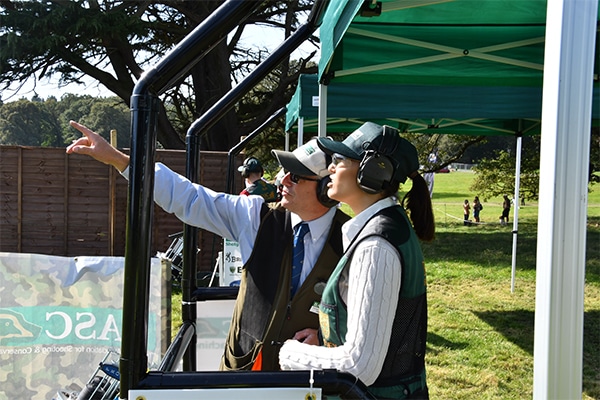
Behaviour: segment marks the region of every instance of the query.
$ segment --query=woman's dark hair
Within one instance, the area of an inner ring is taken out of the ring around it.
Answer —
[[[409,211],[409,216],[413,224],[416,233],[419,238],[424,241],[433,241],[435,234],[435,223],[429,190],[426,181],[417,171],[410,176],[412,180],[412,189],[406,194],[402,200],[401,205]]]

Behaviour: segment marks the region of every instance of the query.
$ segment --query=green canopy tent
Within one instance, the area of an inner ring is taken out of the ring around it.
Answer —
[[[549,3],[543,0],[445,0],[351,1],[330,2],[320,30],[322,53],[319,69],[319,135],[324,136],[330,99],[328,91],[343,83],[369,86],[420,85],[419,93],[428,93],[431,101],[443,87],[454,93],[456,103],[485,88],[542,89],[542,168],[541,191],[549,193],[540,203],[540,210],[548,203],[556,205],[549,212],[553,218],[540,220],[538,247],[538,272],[542,267],[548,274],[538,275],[538,297],[552,304],[536,305],[536,327],[542,323],[546,329],[536,329],[536,365],[534,369],[534,393],[550,393],[550,397],[580,390],[581,359],[577,362],[577,346],[581,344],[580,336],[569,347],[570,351],[555,351],[551,346],[560,344],[560,339],[568,340],[569,335],[581,336],[583,312],[565,313],[552,294],[559,277],[565,277],[564,265],[574,264],[572,273],[561,283],[571,285],[561,298],[577,310],[582,310],[582,300],[570,300],[582,293],[583,267],[580,260],[586,258],[581,243],[566,240],[568,235],[585,239],[585,222],[586,188],[582,172],[587,165],[592,92],[598,90],[598,42],[597,38],[598,5],[596,0],[566,0]],[[427,118],[424,126],[440,129],[445,118],[457,118],[447,113]],[[539,254],[549,245],[540,241],[543,234],[552,245],[542,258]],[[579,174],[565,167],[565,162],[574,163]],[[362,104],[367,105],[374,97],[362,97]],[[564,220],[575,221],[566,232]]]
[[[341,82],[332,79],[326,87],[327,99],[326,112],[321,114],[326,117],[326,128],[321,128],[321,132],[350,132],[367,121],[394,126],[402,132],[455,134],[470,135],[503,135],[516,136],[517,143],[514,199],[519,199],[519,183],[521,156],[521,137],[525,135],[536,135],[540,133],[542,108],[542,86],[482,86],[464,87],[433,85],[389,84]],[[303,143],[304,133],[318,133],[320,123],[319,118],[319,83],[316,75],[301,75],[294,95],[287,106],[286,121],[286,132],[298,131],[298,146]],[[519,208],[513,207],[513,243],[511,291],[514,291],[515,281]],[[600,117],[600,88],[596,86],[593,92],[594,107],[592,115],[596,125]]]
[[[539,133],[539,121],[541,117],[541,87],[499,87],[495,86],[464,88],[428,85],[394,84],[372,84],[350,83],[333,81],[326,87],[328,99],[326,114],[327,132],[350,132],[367,120],[393,126],[405,132],[433,132],[480,135],[514,134],[519,124],[530,127],[537,126],[537,130],[523,128],[528,134]],[[298,130],[317,133],[319,124],[319,87],[316,75],[301,75],[294,95],[287,106],[286,123],[286,131]]]

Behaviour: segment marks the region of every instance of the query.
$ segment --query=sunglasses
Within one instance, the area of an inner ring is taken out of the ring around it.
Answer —
[[[290,179],[294,184],[298,184],[300,181],[301,180],[312,181],[316,182],[320,181],[320,179],[304,177],[291,172],[290,173]]]
[[[349,159],[349,158],[338,153],[334,153],[331,157],[331,162],[334,166],[337,165],[345,160]]]

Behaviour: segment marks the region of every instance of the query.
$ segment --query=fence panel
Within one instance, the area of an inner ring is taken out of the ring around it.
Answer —
[[[62,256],[124,256],[127,197],[127,181],[113,168],[82,155],[67,155],[63,148],[50,148],[15,146],[0,146],[0,252],[33,253]],[[217,191],[226,191],[227,152],[201,152],[200,183]],[[182,231],[184,226],[176,217],[165,212],[157,205],[154,210],[152,255],[159,251],[165,251],[172,240],[169,235]],[[201,271],[209,271],[213,268],[217,252],[222,249],[222,240],[211,233],[201,230],[199,234],[199,265]],[[157,150],[155,158],[181,174],[185,174],[185,152],[174,150]],[[236,192],[242,190],[243,182],[236,173]],[[236,162],[236,166],[241,164],[242,156]]]

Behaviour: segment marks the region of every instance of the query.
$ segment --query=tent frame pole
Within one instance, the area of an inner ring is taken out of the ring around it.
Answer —
[[[319,96],[318,119],[318,137],[327,137],[327,99],[328,101],[327,94],[327,85],[320,83],[319,86]]]
[[[547,3],[546,40],[543,83],[539,207],[536,271],[536,305],[535,309],[533,399],[565,399],[582,398],[583,333],[587,205],[592,106],[593,72],[598,6],[598,0],[554,0]]]
[[[520,178],[522,154],[522,138],[521,129],[519,126],[519,131],[516,138],[516,153],[515,176],[514,200],[513,221],[513,228],[512,233],[513,237],[512,250],[511,285],[511,293],[514,293],[516,276],[516,267],[517,245],[518,228],[520,188]],[[519,120],[519,125],[522,123]]]

